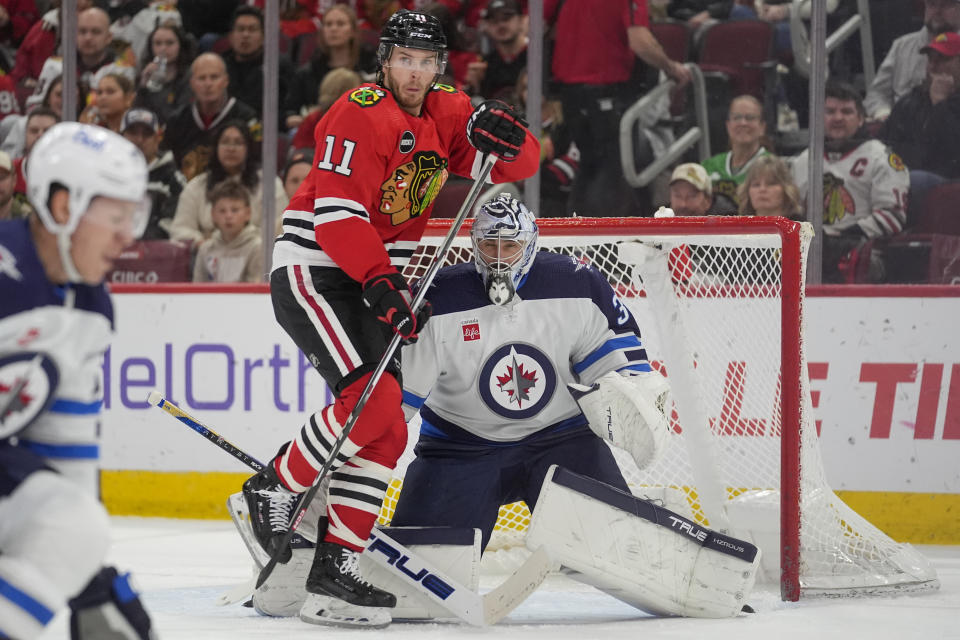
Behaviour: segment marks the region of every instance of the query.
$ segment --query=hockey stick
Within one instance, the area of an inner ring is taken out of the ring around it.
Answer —
[[[149,394],[147,402],[151,405],[156,406],[204,437],[241,462],[258,472],[264,468],[265,465],[225,439],[164,398],[159,391],[155,390]]]
[[[539,551],[532,556],[496,589],[482,596],[443,573],[422,557],[395,541],[384,530],[377,530],[368,541],[367,555],[372,561],[401,578],[423,595],[441,606],[457,617],[473,625],[492,625],[507,615],[539,586],[554,566],[547,553]],[[158,390],[149,393],[148,402],[164,411],[255,471],[262,469],[263,464],[178,407],[166,400]],[[257,586],[252,580],[231,589],[219,598],[219,604],[231,604],[248,596]],[[246,539],[241,530],[241,537],[258,566],[263,567],[268,560],[265,551],[253,540]],[[396,566],[398,558],[403,557],[413,562],[404,562],[404,568]],[[407,564],[424,568],[421,572],[411,572]],[[424,576],[434,576],[429,585],[424,582]],[[231,516],[236,524],[235,515],[231,507]]]
[[[352,430],[362,410],[400,343],[402,338],[399,333],[395,333],[382,357],[366,385],[356,405],[346,420],[342,430],[333,445],[312,486],[301,496],[295,513],[287,531],[270,560],[260,572],[256,585],[258,589],[268,578],[301,522],[309,506],[342,446]],[[490,154],[485,157],[479,173],[465,199],[441,246],[423,278],[411,304],[411,309],[414,315],[419,311],[428,290],[459,230],[478,197],[496,161],[496,156]]]

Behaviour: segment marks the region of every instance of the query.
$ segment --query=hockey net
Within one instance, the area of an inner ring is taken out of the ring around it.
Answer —
[[[844,504],[828,486],[820,457],[803,350],[804,259],[812,234],[811,227],[777,218],[540,219],[540,248],[557,252],[601,271],[637,318],[651,362],[670,378],[674,402],[672,438],[664,456],[641,472],[625,452],[613,450],[633,494],[661,501],[665,506],[709,526],[756,543],[764,552],[763,579],[779,581],[783,599],[795,600],[802,595],[844,595],[933,589],[939,586],[935,573],[911,546],[896,543]],[[521,545],[530,514],[523,502],[504,506],[488,550]],[[432,221],[406,273],[410,278],[422,275],[435,257],[451,222]],[[402,474],[413,455],[408,447],[386,497],[379,522],[388,524],[402,485]],[[443,263],[448,264],[472,260],[466,222]]]

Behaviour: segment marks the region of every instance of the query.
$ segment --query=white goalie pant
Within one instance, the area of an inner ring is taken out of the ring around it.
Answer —
[[[636,497],[594,480],[572,473],[554,465],[545,478],[525,543],[532,551],[544,546],[552,557],[579,574],[572,576],[640,609],[654,614],[715,618],[736,616],[741,612],[752,589],[760,562],[760,552],[753,544],[712,531],[653,503]]]

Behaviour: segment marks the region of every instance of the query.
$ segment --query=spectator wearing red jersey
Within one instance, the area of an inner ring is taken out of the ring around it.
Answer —
[[[34,22],[27,32],[17,50],[15,66],[11,72],[11,76],[18,86],[33,87],[40,76],[44,64],[56,51],[59,38],[59,31],[61,19],[61,11],[57,2],[58,7],[50,10],[44,14],[41,20]],[[77,12],[81,13],[93,6],[93,0],[76,0]]]
[[[30,28],[40,18],[34,0],[0,0],[0,42],[5,46],[11,46],[15,48],[23,40]]]
[[[306,149],[311,151],[315,148],[314,130],[320,119],[334,102],[338,98],[347,92],[359,86],[362,82],[361,77],[354,71],[344,68],[336,68],[326,74],[320,85],[318,100],[318,107],[308,114],[299,125],[292,141],[292,148],[296,150]]]
[[[570,210],[586,216],[630,216],[640,214],[638,198],[623,177],[619,147],[619,122],[628,102],[633,98],[627,88],[636,55],[648,64],[661,70],[682,85],[690,81],[689,71],[681,64],[670,59],[648,29],[647,3],[614,2],[609,0],[546,0],[544,4],[545,20],[555,26],[555,46],[551,65],[553,78],[559,85],[567,121],[580,155],[580,171],[573,185],[570,201]]]
[[[25,163],[36,141],[50,128],[60,120],[60,115],[45,107],[38,107],[27,116],[23,156],[14,159],[13,164],[17,176],[15,192],[25,198],[27,188],[25,176]]]

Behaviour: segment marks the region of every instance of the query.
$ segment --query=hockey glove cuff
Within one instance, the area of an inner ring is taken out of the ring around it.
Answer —
[[[513,161],[519,154],[526,136],[526,122],[519,113],[507,104],[498,100],[488,100],[476,108],[467,121],[466,130],[468,140],[480,153],[491,153],[504,161]]]
[[[373,276],[363,284],[362,298],[367,307],[376,313],[378,319],[387,324],[404,339],[405,343],[411,344],[417,340],[417,334],[430,316],[432,309],[427,301],[415,315],[411,308],[412,296],[405,279],[399,272]]]

